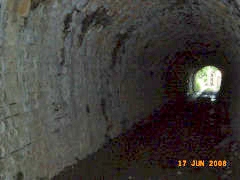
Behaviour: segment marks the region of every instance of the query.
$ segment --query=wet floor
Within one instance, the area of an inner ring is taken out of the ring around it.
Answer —
[[[222,179],[240,179],[240,169],[237,167],[240,162],[238,158],[239,148],[234,146],[238,144],[230,144],[219,149],[214,148],[224,139],[231,135],[231,130],[229,124],[229,119],[226,102],[221,101],[217,102],[212,102],[206,99],[199,101],[192,102],[181,99],[170,101],[161,108],[153,111],[152,115],[134,125],[131,129],[112,140],[97,152],[71,166],[65,168],[63,171],[53,178],[54,180],[67,179],[133,179],[192,179],[196,180],[205,179],[213,180]],[[189,162],[193,160],[205,160],[204,167],[193,167]],[[179,160],[187,160],[186,167],[179,167]],[[216,164],[210,167],[210,160],[218,160]],[[224,162],[228,163],[224,166]]]

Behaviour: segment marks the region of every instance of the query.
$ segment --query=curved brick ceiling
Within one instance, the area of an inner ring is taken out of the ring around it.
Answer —
[[[233,97],[232,110],[236,113],[240,102],[238,98],[239,60],[239,35],[240,22],[239,1],[201,0],[160,0],[143,1],[123,0],[119,1],[109,0],[98,1],[94,0],[31,0],[1,0],[0,19],[0,73],[0,168],[0,179],[11,179],[17,175],[30,179],[34,179],[42,177],[52,177],[66,166],[72,164],[76,158],[81,159],[94,152],[108,139],[116,136],[124,130],[130,127],[137,119],[147,116],[154,107],[160,106],[170,98],[174,98],[174,91],[166,92],[166,83],[172,91],[174,87],[166,81],[166,73],[171,65],[177,70],[177,66],[172,65],[176,53],[182,54],[191,52],[192,59],[184,64],[185,75],[206,64],[212,64],[222,69],[224,78],[222,97]],[[238,114],[232,113],[233,124],[236,128]],[[235,138],[240,137],[235,127]],[[182,83],[183,90],[187,85]]]

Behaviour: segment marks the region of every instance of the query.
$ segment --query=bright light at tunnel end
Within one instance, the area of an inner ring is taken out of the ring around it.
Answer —
[[[217,68],[213,66],[205,66],[197,71],[192,77],[195,78],[192,80],[193,84],[192,88],[192,93],[187,93],[190,95],[194,98],[199,98],[199,97],[212,99],[211,100],[212,102],[216,101],[216,97],[221,87],[222,75],[221,71]]]

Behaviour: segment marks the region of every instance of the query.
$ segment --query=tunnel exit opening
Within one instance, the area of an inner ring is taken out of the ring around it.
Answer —
[[[212,100],[210,101],[215,101],[219,92],[221,88],[222,78],[222,74],[220,70],[214,66],[205,66],[197,71],[196,73],[191,76],[192,78],[192,83],[190,87],[192,88],[192,93],[191,95],[195,98],[208,98]]]

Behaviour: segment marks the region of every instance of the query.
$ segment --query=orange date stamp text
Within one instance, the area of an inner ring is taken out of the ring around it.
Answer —
[[[226,160],[178,160],[177,165],[177,167],[227,167],[231,164]]]

